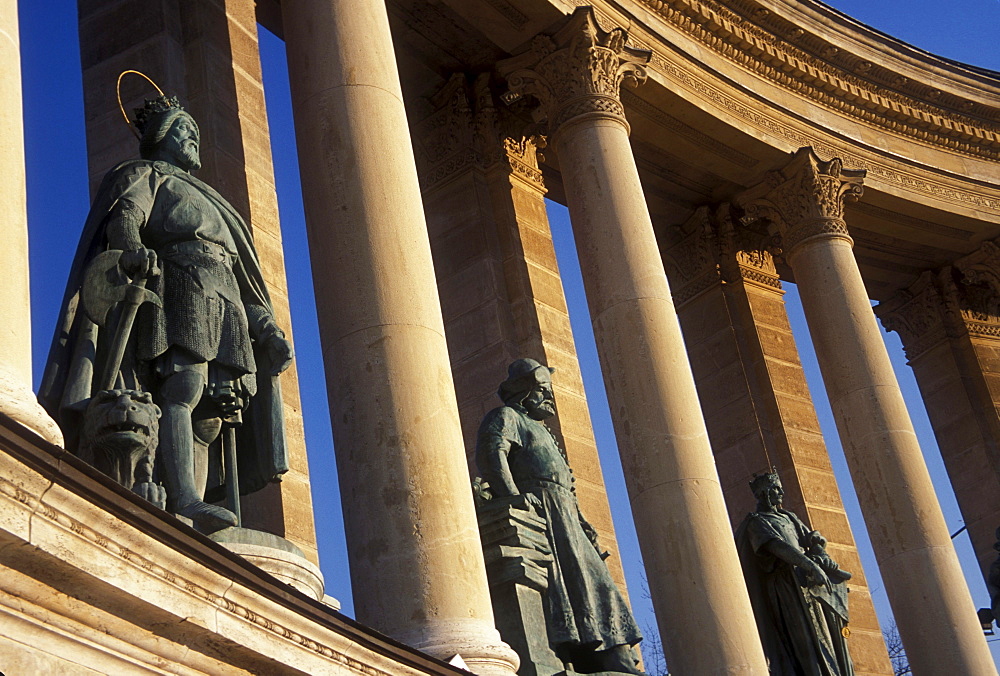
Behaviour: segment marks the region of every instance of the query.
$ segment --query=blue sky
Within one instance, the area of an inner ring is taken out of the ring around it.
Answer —
[[[70,0],[20,1],[20,8],[32,275],[33,345],[36,380],[40,377],[70,262],[89,204],[75,1]],[[290,140],[273,146],[308,445],[322,568],[327,580],[327,593],[340,598],[348,615],[353,612],[332,444],[299,187],[283,43],[268,32],[260,32],[271,136]],[[947,3],[918,0],[840,0],[830,4],[861,21],[931,53],[1000,71],[1000,57],[995,48],[1000,16],[1000,0],[953,0]],[[641,625],[653,630],[652,611],[641,592],[641,565],[595,348],[565,209],[550,203],[550,216],[605,474],[630,591]],[[887,621],[889,613],[844,461],[793,286],[787,285],[787,299],[799,348],[854,531],[859,543],[882,622]],[[895,334],[888,334],[887,342],[952,532],[962,525],[921,400]],[[986,605],[986,593],[965,536],[955,539],[977,605]]]

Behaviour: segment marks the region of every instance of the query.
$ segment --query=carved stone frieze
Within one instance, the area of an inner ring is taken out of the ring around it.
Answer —
[[[716,53],[785,89],[825,107],[920,141],[976,156],[994,159],[1000,158],[1000,112],[994,107],[968,100],[904,76],[884,65],[872,63],[827,43],[823,36],[807,33],[788,19],[769,12],[762,15],[753,8],[758,2],[725,3],[714,0],[639,0],[665,20]],[[660,60],[654,59],[653,67],[660,71]]]
[[[864,170],[846,170],[839,158],[824,162],[819,159],[811,147],[799,148],[785,169],[769,172],[762,182],[740,194],[735,201],[744,211],[743,222],[747,224],[763,219],[768,220],[781,236],[783,249],[790,253],[805,240],[820,236],[850,238],[844,218],[844,205],[846,201],[858,199],[863,191]]]
[[[545,137],[524,132],[522,120],[497,105],[487,72],[470,79],[465,73],[454,73],[444,86],[428,102],[433,112],[415,125],[413,134],[415,155],[422,189],[427,190],[473,167],[486,170],[502,165],[510,172],[544,192],[543,176],[538,164],[537,150],[545,146]]]
[[[759,131],[794,146],[809,146],[827,156],[839,156],[848,164],[865,170],[870,177],[897,189],[913,192],[938,200],[969,208],[1000,212],[1000,199],[979,191],[964,189],[943,181],[929,180],[915,173],[903,171],[892,165],[866,158],[852,151],[850,144],[832,145],[820,134],[813,134],[788,124],[778,113],[772,114],[758,106],[749,105],[744,98],[734,96],[687,69],[654,53],[651,66],[667,77],[680,90],[705,99]]]
[[[620,89],[623,81],[635,86],[646,80],[645,66],[652,55],[647,51],[625,47],[628,32],[620,27],[605,32],[598,22],[592,7],[581,7],[574,11],[567,24],[552,36],[541,34],[533,39],[528,52],[497,63],[497,71],[507,79],[509,88],[505,101],[513,101],[527,95],[537,99],[547,120],[550,133],[554,133],[568,121],[586,115],[597,115],[618,120],[627,126],[620,98]]]

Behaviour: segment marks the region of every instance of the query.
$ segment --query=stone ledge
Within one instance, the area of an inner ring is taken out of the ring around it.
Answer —
[[[168,663],[190,667],[177,673],[200,673],[205,664],[225,664],[229,673],[251,671],[273,674],[357,673],[372,676],[392,674],[459,674],[464,672],[366,628],[268,574],[119,486],[63,449],[53,445],[6,416],[0,415],[0,564],[10,572],[0,577],[0,597],[19,599],[18,617],[32,643],[0,640],[0,662],[15,658],[24,661],[24,650],[33,651],[34,664],[55,664],[55,659],[67,659],[67,640],[73,646],[74,668],[102,671],[104,665],[119,664],[122,645],[135,646],[128,659],[157,671]],[[108,638],[95,649],[94,636],[102,633]]]

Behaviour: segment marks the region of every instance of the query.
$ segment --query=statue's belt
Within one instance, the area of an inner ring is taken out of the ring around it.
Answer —
[[[214,293],[234,305],[242,307],[243,303],[238,289],[234,288],[210,270],[198,265],[196,261],[185,257],[193,255],[203,256],[208,255],[221,261],[228,270],[232,271],[232,260],[236,257],[224,247],[214,243],[200,240],[172,243],[158,250],[158,255],[163,259],[175,263],[195,280],[198,285],[208,293]]]
[[[161,248],[158,252],[160,256],[168,259],[175,255],[196,254],[206,254],[224,260],[231,261],[236,255],[228,250],[223,246],[212,242],[201,240],[193,240],[172,243]]]

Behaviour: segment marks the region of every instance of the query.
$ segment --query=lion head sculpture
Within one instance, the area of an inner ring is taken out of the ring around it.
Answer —
[[[78,456],[128,489],[137,489],[142,485],[144,489],[135,491],[148,499],[147,491],[152,484],[153,467],[158,440],[158,423],[161,412],[149,393],[126,389],[98,391],[89,402],[84,416]]]

